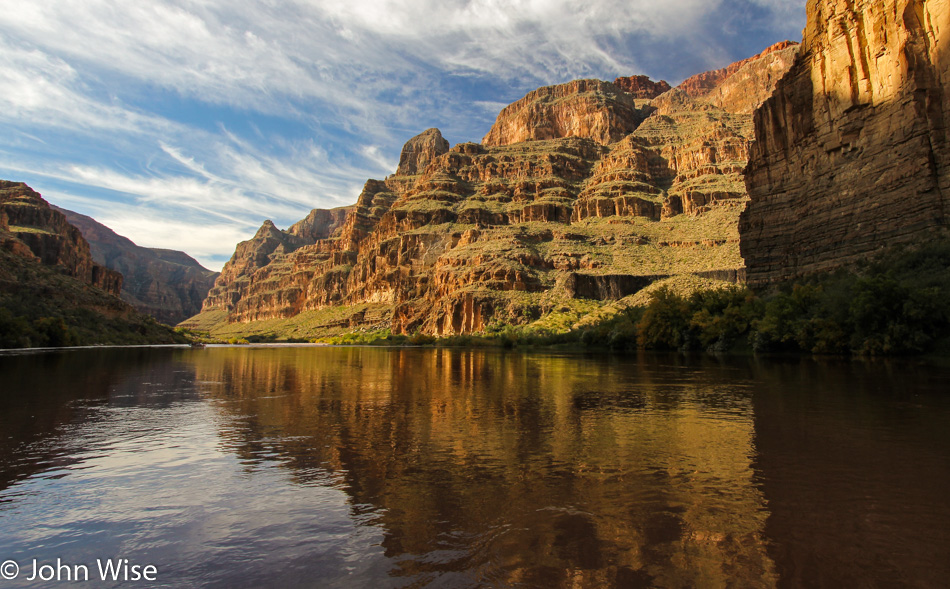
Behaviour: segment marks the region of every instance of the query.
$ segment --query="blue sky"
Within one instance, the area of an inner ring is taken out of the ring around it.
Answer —
[[[220,269],[239,241],[251,237],[265,218],[284,228],[314,209],[353,204],[366,178],[382,178],[394,171],[403,142],[428,127],[439,127],[451,144],[482,139],[502,107],[538,87],[590,76],[610,80],[621,75],[646,74],[675,84],[693,74],[727,65],[784,39],[799,40],[806,20],[803,0],[283,0],[0,0],[0,178],[27,182],[53,203],[91,216],[141,245],[184,250],[212,269]]]

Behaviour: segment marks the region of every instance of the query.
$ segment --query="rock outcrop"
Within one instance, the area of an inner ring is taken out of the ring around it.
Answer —
[[[99,288],[112,295],[119,296],[123,281],[122,274],[96,263],[93,259],[88,242],[84,239],[79,229],[70,224],[62,213],[53,209],[40,195],[25,184],[0,180],[0,216],[3,228],[13,238],[28,248],[30,253],[43,265],[58,267],[66,274],[88,285]],[[12,238],[6,238],[8,250],[26,254],[25,248],[15,245]]]
[[[791,67],[799,53],[799,44],[791,41],[784,41],[770,47],[758,55],[721,69],[697,75],[685,80],[678,88],[694,99],[702,100],[731,112],[751,114],[771,95],[775,85]]]
[[[648,76],[643,75],[615,78],[614,83],[619,89],[637,99],[651,100],[672,89],[670,85],[664,80],[657,82],[652,81]]]
[[[755,116],[755,138],[746,179],[751,200],[741,219],[742,251],[749,281],[756,284],[782,280],[831,269],[862,260],[887,246],[923,240],[946,227],[950,190],[950,147],[947,124],[950,113],[950,4],[944,0],[809,0],[808,19],[800,58]]]
[[[578,80],[565,84],[540,88],[502,110],[493,126],[482,142],[488,148],[535,140],[546,140],[569,137],[584,137],[605,145],[618,140],[635,130],[648,114],[638,107],[633,96],[626,93],[615,84],[598,80]]]
[[[438,129],[431,128],[411,139],[404,146],[400,155],[400,159],[396,174],[407,176],[420,173],[435,159],[449,150],[449,143],[442,136]]]
[[[69,223],[79,229],[89,245],[93,260],[97,263],[119,273],[124,277],[120,296],[137,310],[153,317],[166,324],[174,325],[198,313],[218,274],[203,267],[195,260],[183,252],[171,250],[145,248],[118,234],[90,217],[53,206],[54,210],[61,212]]]
[[[240,244],[204,304],[202,314],[185,323],[194,327],[253,323],[262,335],[271,325],[295,325],[291,332],[305,334],[387,328],[396,333],[458,334],[484,330],[494,325],[528,323],[577,298],[605,301],[630,295],[661,277],[712,272],[737,277],[742,265],[738,250],[738,215],[747,197],[742,179],[752,130],[750,114],[730,112],[661,83],[633,76],[614,83],[586,80],[539,89],[503,110],[482,144],[461,143],[443,152],[441,133],[431,129],[406,144],[398,171],[384,181],[370,180],[337,231],[325,239],[305,241],[294,231],[281,231],[268,222],[251,241]]]
[[[332,238],[342,226],[353,207],[340,207],[333,209],[314,209],[302,220],[294,224],[288,229],[288,233],[309,241],[314,241]]]

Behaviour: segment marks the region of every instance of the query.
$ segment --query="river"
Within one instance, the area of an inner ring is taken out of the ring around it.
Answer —
[[[0,587],[54,586],[88,578],[90,586],[137,586],[123,577],[102,579],[98,567],[119,558],[126,575],[152,566],[149,587],[943,587],[950,573],[950,368],[916,362],[733,358],[357,347],[211,347],[199,350],[171,348],[89,349],[0,355],[0,561],[5,561]]]

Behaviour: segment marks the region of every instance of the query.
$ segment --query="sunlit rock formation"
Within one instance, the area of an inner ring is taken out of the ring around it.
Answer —
[[[536,321],[556,309],[579,300],[603,301],[626,297],[661,277],[710,273],[737,278],[743,265],[738,251],[738,216],[747,196],[741,174],[747,160],[752,127],[749,113],[732,112],[659,82],[635,76],[612,83],[585,79],[536,90],[503,110],[482,143],[461,143],[449,149],[438,130],[430,129],[406,143],[396,173],[385,180],[368,180],[354,208],[324,237],[281,231],[268,222],[252,240],[240,244],[204,304],[203,312],[184,325],[224,333],[306,337],[342,331],[389,329],[396,333],[459,334]],[[760,58],[755,63],[774,70],[774,61]],[[732,83],[734,75],[725,75],[720,84]],[[748,76],[748,65],[735,70]]]
[[[927,239],[947,226],[950,148],[947,136],[947,118],[950,111],[950,60],[947,31],[950,26],[950,4],[945,0],[811,0],[808,4],[808,20],[800,58],[755,116],[755,137],[746,180],[751,199],[740,223],[742,250],[751,283],[776,281],[856,263],[888,246]]]

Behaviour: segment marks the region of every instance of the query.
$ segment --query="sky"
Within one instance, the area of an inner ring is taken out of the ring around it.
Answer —
[[[0,0],[0,178],[26,182],[53,204],[91,216],[140,245],[183,250],[209,268],[219,271],[240,241],[250,238],[266,218],[285,228],[313,209],[353,205],[365,181],[394,173],[402,144],[426,128],[438,127],[451,144],[482,140],[502,107],[538,87],[583,78],[611,79],[640,73],[675,84],[690,76],[749,57],[779,40],[801,40],[806,0],[333,0]]]

